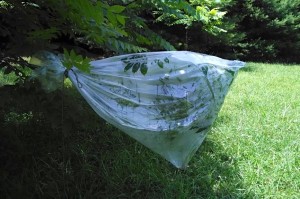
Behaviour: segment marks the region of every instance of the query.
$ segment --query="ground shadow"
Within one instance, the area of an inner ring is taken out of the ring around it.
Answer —
[[[1,152],[0,157],[1,167],[0,192],[3,198],[42,198],[46,197],[57,198],[251,198],[256,197],[244,185],[234,158],[231,154],[226,154],[219,144],[215,142],[208,137],[193,158],[187,170],[178,170],[162,158],[100,119],[72,89],[50,93],[43,92],[38,86],[30,84],[26,87],[12,86],[0,88],[1,99],[0,112],[1,137],[0,142]]]

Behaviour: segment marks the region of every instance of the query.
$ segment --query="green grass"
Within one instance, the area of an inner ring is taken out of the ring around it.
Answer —
[[[225,100],[223,107],[208,137],[192,159],[187,170],[180,170],[176,169],[163,159],[110,125],[99,119],[77,93],[70,89],[65,90],[64,99],[64,107],[63,130],[62,125],[61,92],[46,94],[39,90],[35,91],[34,95],[24,88],[14,91],[10,88],[0,88],[1,101],[0,114],[1,136],[0,145],[1,149],[0,160],[1,177],[0,198],[25,198],[63,198],[67,197],[72,198],[300,198],[300,65],[293,65],[248,63],[246,68],[240,72]]]

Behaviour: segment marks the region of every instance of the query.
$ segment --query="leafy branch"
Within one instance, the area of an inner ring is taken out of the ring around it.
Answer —
[[[71,50],[69,53],[65,48],[64,51],[64,55],[63,64],[68,70],[72,68],[73,67],[75,67],[84,72],[89,73],[90,71],[90,64],[89,64],[91,60],[90,59],[85,57],[84,59],[82,55],[78,55],[73,51],[75,50]]]

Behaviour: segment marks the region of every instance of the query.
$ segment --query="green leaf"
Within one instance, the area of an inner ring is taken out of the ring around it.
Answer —
[[[202,67],[202,71],[206,76],[208,72],[208,67],[206,66],[207,67]]]
[[[56,38],[57,36],[57,34],[59,30],[57,28],[53,27],[47,29],[35,30],[33,31],[28,34],[30,39],[35,39],[35,40],[39,39],[44,40],[48,40],[52,38]]]
[[[121,15],[116,15],[117,20],[120,24],[124,26],[126,21],[125,22],[125,17]]]
[[[64,54],[64,58],[67,59],[69,59],[69,55],[68,51],[64,48],[63,50]]]
[[[76,59],[76,55],[73,49],[70,51],[70,58],[71,60],[75,60]]]
[[[76,58],[77,63],[78,62],[82,62],[83,60],[83,56],[82,55],[78,55]]]
[[[141,44],[151,45],[152,43],[149,39],[139,34],[137,34],[136,37],[136,41]]]
[[[132,72],[135,73],[139,70],[140,66],[140,63],[136,63],[133,65]]]
[[[90,63],[89,65],[90,59],[88,58],[83,58],[83,56],[81,55],[76,55],[75,51],[73,50],[70,51],[70,54],[65,48],[64,51],[64,57],[63,64],[67,69],[71,69],[73,66],[84,72],[90,72]]]
[[[162,61],[158,60],[158,62],[157,63],[160,68],[163,68],[164,66]]]
[[[125,66],[124,71],[124,72],[128,71],[131,67],[132,69],[133,63],[129,63]]]
[[[120,13],[124,11],[125,7],[120,5],[116,5],[109,7],[109,11],[115,13]]]
[[[107,13],[107,17],[110,23],[114,25],[115,26],[117,26],[117,19],[115,15],[116,14],[112,14],[114,13],[108,11]]]
[[[128,33],[123,29],[117,27],[113,28],[116,29],[114,30],[120,34],[120,35],[125,36],[127,37],[128,35]],[[116,17],[116,19],[117,19],[117,18]]]
[[[88,62],[83,62],[81,63],[75,63],[74,66],[78,68],[80,70],[84,72],[89,73],[90,71],[90,65],[88,64],[83,64]]]
[[[140,69],[140,70],[143,75],[147,75],[146,74],[148,70],[148,68],[146,64],[147,63],[143,63]]]

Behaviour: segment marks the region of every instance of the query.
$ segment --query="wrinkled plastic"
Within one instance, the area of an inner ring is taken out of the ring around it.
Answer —
[[[33,72],[31,76],[39,80],[44,90],[48,91],[46,92],[51,92],[58,89],[62,87],[63,83],[64,73],[66,69],[63,65],[62,62],[62,57],[53,54],[45,51],[41,51],[31,58],[30,63],[34,65],[41,66],[34,71]]]
[[[169,51],[165,52],[154,52],[124,55],[91,62],[91,74],[85,74],[74,67],[68,71],[68,76],[78,90],[98,115],[138,141],[165,158],[178,168],[185,168],[191,158],[203,141],[217,116],[228,90],[240,68],[244,66],[244,62],[225,60],[217,57],[186,51]],[[147,71],[146,75],[141,74],[142,69]]]

